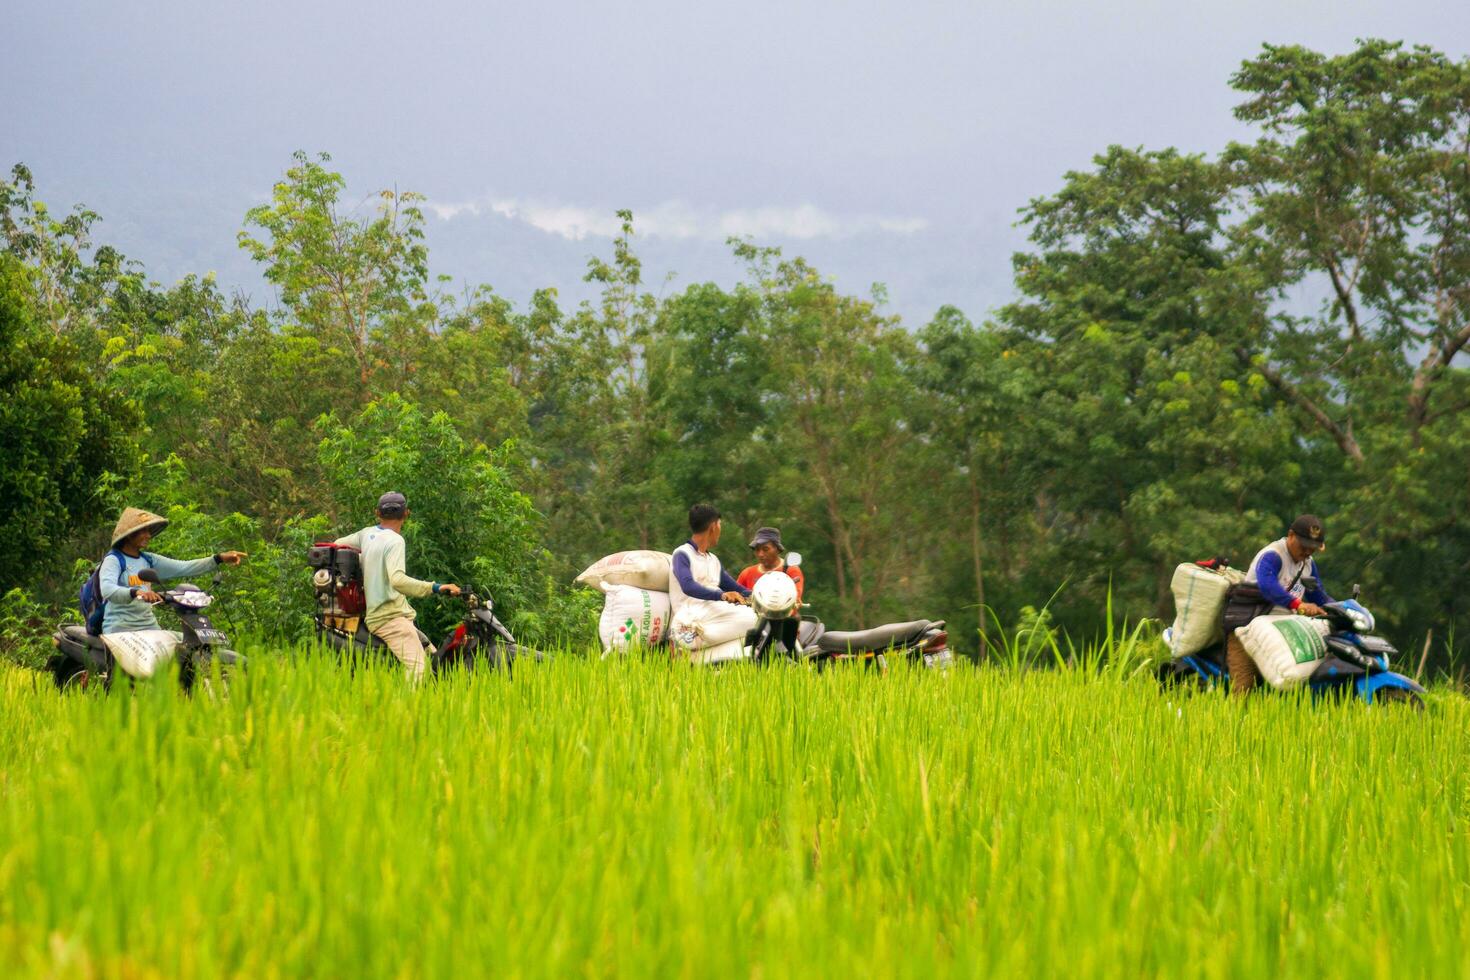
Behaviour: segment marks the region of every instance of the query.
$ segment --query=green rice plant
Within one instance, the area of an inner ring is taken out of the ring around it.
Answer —
[[[1038,611],[1028,606],[1023,609],[1021,623],[1012,631],[1007,631],[994,608],[988,605],[982,608],[979,632],[986,649],[990,651],[990,660],[996,665],[1012,671],[1034,669],[1049,660],[1052,665],[1061,665],[1066,661],[1058,637],[1058,631],[1050,626],[1050,605],[1066,586],[1064,582]],[[993,635],[986,630],[984,624],[987,615],[996,629]]]
[[[858,976],[1465,976],[1470,969],[1469,707],[1461,697],[1437,696],[1424,714],[1289,697],[1182,699],[1108,670],[920,670],[697,669],[653,656],[600,659],[571,652],[503,674],[458,674],[411,686],[392,664],[349,669],[312,650],[275,651],[245,644],[251,667],[211,693],[186,698],[164,681],[61,696],[37,673],[0,670],[0,974],[61,977]],[[1143,640],[1138,625],[1115,634],[1112,665]]]

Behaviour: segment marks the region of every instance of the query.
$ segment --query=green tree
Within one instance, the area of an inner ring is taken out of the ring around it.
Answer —
[[[1039,253],[1016,256],[1017,283],[1024,299],[1003,309],[1002,320],[1016,332],[1040,392],[1028,419],[1032,451],[1047,475],[1037,481],[1039,521],[1050,530],[1050,566],[1073,583],[1065,602],[1083,599],[1095,610],[1109,588],[1130,608],[1167,614],[1169,572],[1178,561],[1223,552],[1245,559],[1302,496],[1302,466],[1292,448],[1292,426],[1267,395],[1263,378],[1250,359],[1231,353],[1265,321],[1264,303],[1250,270],[1233,265],[1226,230],[1233,179],[1228,171],[1203,159],[1170,151],[1147,153],[1114,147],[1097,158],[1094,172],[1069,174],[1062,192],[1031,203],[1024,213]]]
[[[378,391],[398,390],[415,374],[415,352],[437,321],[437,308],[430,293],[427,249],[423,242],[423,215],[418,205],[421,194],[381,190],[376,215],[361,218],[339,211],[339,200],[346,183],[341,175],[326,168],[331,157],[323,153],[315,161],[299,150],[284,178],[273,187],[272,202],[249,210],[245,222],[263,234],[256,238],[248,229],[239,233],[240,246],[264,268],[266,278],[279,289],[292,329],[304,331],[329,351],[340,352],[350,372],[332,379],[340,392],[355,390],[359,402],[370,401]]]
[[[531,406],[534,452],[554,552],[572,561],[561,568],[568,571],[610,551],[634,548],[670,549],[680,507],[659,464],[670,437],[651,395],[650,375],[661,356],[657,299],[644,288],[641,263],[631,246],[634,233],[631,212],[618,211],[623,226],[614,241],[612,261],[590,258],[586,280],[603,286],[597,303],[586,303],[554,327],[542,342],[549,365],[536,403]]]
[[[971,603],[958,588],[948,589],[951,635],[979,637],[979,656],[985,657],[984,614],[997,597],[987,593],[987,579],[1008,584],[1007,595],[1017,608],[1028,600],[1014,591],[1035,549],[1036,532],[1028,499],[1040,473],[1030,462],[1030,426],[1017,423],[1033,415],[1038,380],[1028,375],[1026,359],[1011,349],[1014,339],[997,330],[976,328],[957,308],[945,306],[919,334],[923,349],[907,366],[921,395],[916,404],[915,427],[930,437],[933,456],[925,471],[933,476],[926,493],[934,500],[963,501],[962,507],[951,511],[945,532],[933,535],[929,564],[945,570],[942,581],[972,581]]]
[[[0,495],[7,501],[0,524],[0,592],[29,581],[58,564],[60,547],[74,532],[103,517],[111,502],[98,488],[125,482],[138,469],[138,451],[134,438],[141,421],[135,407],[94,380],[80,361],[74,345],[38,324],[34,311],[37,300],[30,271],[11,255],[0,254],[0,348],[7,352],[0,364]]]
[[[1225,158],[1239,175],[1248,216],[1235,231],[1240,258],[1278,300],[1305,293],[1326,296],[1317,312],[1308,315],[1283,300],[1251,349],[1263,374],[1295,408],[1301,429],[1337,452],[1332,499],[1340,504],[1338,561],[1358,570],[1401,622],[1442,623],[1465,610],[1449,583],[1470,574],[1470,485],[1464,461],[1470,457],[1470,375],[1462,360],[1470,338],[1470,58],[1456,62],[1431,49],[1369,39],[1347,54],[1333,57],[1295,46],[1268,46],[1236,73],[1231,83],[1246,96],[1235,115],[1264,131],[1256,144],[1231,147]]]
[[[660,355],[652,362],[651,394],[668,436],[660,454],[659,470],[670,483],[674,500],[686,507],[700,501],[716,503],[730,526],[742,530],[782,520],[783,515],[766,508],[768,490],[776,494],[779,488],[766,486],[774,461],[771,405],[792,377],[791,361],[804,356],[800,350],[774,349],[764,336],[759,292],[745,285],[729,292],[711,283],[691,286],[661,305],[658,321]]]
[[[914,339],[895,319],[878,313],[876,302],[843,295],[803,260],[782,260],[779,251],[737,243],[736,254],[747,261],[760,304],[761,342],[782,367],[779,384],[771,384],[766,394],[772,465],[767,474],[766,505],[773,516],[793,515],[796,528],[826,540],[819,556],[828,558],[837,596],[837,614],[865,624],[909,612],[930,583],[927,566],[915,560],[915,530],[947,520],[947,514],[935,515],[919,491],[928,478],[922,467],[923,454],[911,426],[915,395],[901,368],[915,353]]]

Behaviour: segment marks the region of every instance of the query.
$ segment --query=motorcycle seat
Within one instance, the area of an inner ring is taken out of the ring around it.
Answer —
[[[65,625],[60,630],[68,640],[103,654],[107,654],[107,649],[101,637],[90,634],[83,625]]]
[[[360,622],[354,635],[354,642],[366,648],[384,650],[388,649],[387,645],[382,639],[370,633],[364,622]],[[420,642],[424,645],[426,650],[432,647],[430,640],[422,631],[416,629]]]
[[[927,619],[902,623],[889,624],[862,631],[827,631],[818,638],[818,649],[825,652],[878,651],[904,645],[918,639],[932,624]]]

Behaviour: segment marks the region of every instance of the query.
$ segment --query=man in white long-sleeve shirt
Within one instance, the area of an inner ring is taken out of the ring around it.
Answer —
[[[694,651],[707,649],[742,637],[757,626],[757,617],[747,604],[750,592],[727,573],[713,552],[719,541],[722,527],[718,511],[712,506],[697,503],[689,512],[691,538],[673,552],[669,591],[671,603],[671,636],[675,644]]]
[[[458,585],[418,580],[406,574],[406,547],[401,530],[409,514],[404,494],[389,491],[380,497],[377,507],[378,523],[336,540],[337,544],[360,550],[366,602],[365,624],[370,632],[384,642],[415,680],[424,674],[427,653],[414,623],[415,613],[407,597],[423,598],[431,594],[459,595]]]

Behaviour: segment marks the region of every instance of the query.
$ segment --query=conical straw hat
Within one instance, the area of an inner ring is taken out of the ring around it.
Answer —
[[[132,507],[125,509],[114,530],[111,547],[115,548],[129,536],[141,530],[150,529],[156,532],[167,526],[168,520],[150,512]]]

